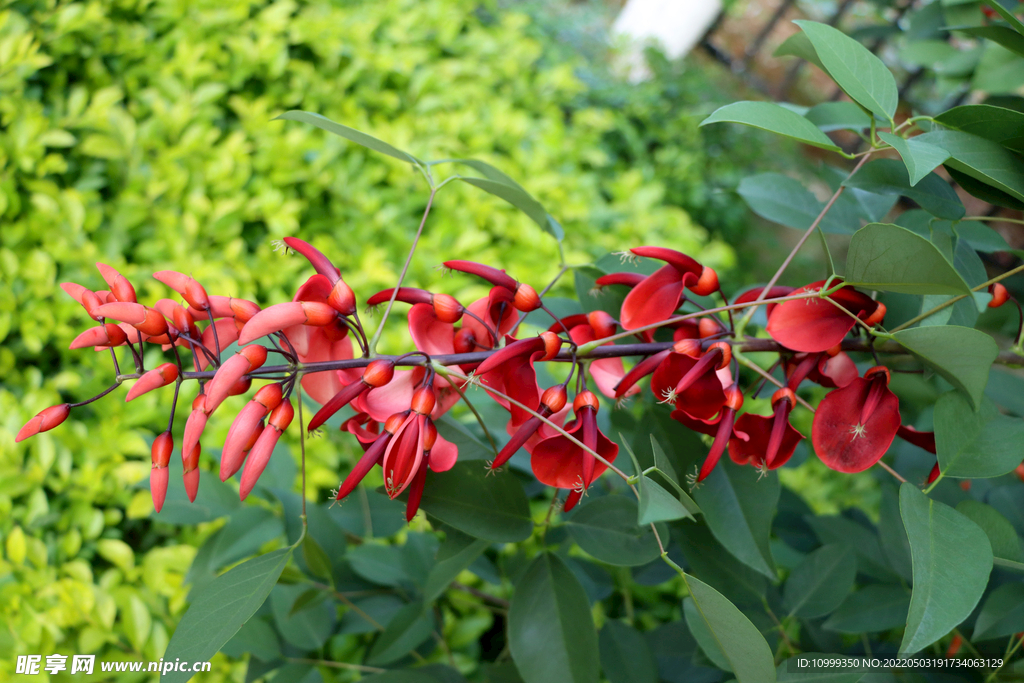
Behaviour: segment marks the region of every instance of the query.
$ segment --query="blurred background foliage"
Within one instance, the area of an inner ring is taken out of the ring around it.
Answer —
[[[301,124],[271,120],[289,108],[315,111],[425,157],[485,159],[525,185],[565,227],[565,259],[575,265],[641,243],[662,244],[694,254],[728,277],[752,278],[741,266],[757,259],[728,247],[742,240],[747,210],[727,191],[756,165],[750,134],[727,127],[697,131],[702,115],[737,96],[715,73],[655,60],[655,79],[634,87],[612,76],[603,42],[580,43],[562,14],[538,3],[501,5],[485,0],[347,2],[130,0],[3,2],[0,17],[0,521],[0,662],[20,653],[96,653],[100,658],[158,659],[185,606],[187,589],[226,564],[281,543],[282,509],[294,504],[295,467],[279,455],[278,504],[259,499],[234,524],[252,532],[240,542],[193,561],[239,506],[206,470],[199,507],[179,507],[169,523],[153,521],[148,489],[149,442],[167,418],[168,395],[145,395],[128,410],[114,398],[77,410],[63,427],[15,447],[14,434],[29,417],[47,405],[94,395],[110,381],[109,357],[65,348],[89,320],[57,286],[66,280],[101,289],[96,260],[121,269],[148,303],[169,293],[149,275],[165,268],[191,273],[213,293],[248,297],[265,304],[288,299],[307,274],[304,262],[273,251],[271,240],[297,234],[331,255],[361,299],[394,282],[425,203],[426,185],[408,167]],[[434,267],[447,258],[464,258],[497,265],[540,289],[559,269],[557,245],[522,214],[473,188],[453,183],[440,192],[408,280],[471,300],[486,291],[468,278],[442,280]],[[333,438],[310,442],[310,494],[324,498],[352,457],[352,445]],[[244,669],[229,648],[204,680],[244,679]],[[217,419],[208,431],[209,443],[222,443],[228,423]],[[331,652],[337,659],[362,642],[352,634]],[[464,618],[451,629],[487,629],[489,622]],[[397,320],[385,346],[396,348],[403,336]]]

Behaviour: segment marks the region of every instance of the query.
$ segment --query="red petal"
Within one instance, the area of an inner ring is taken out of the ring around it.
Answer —
[[[629,330],[662,321],[672,316],[678,306],[683,290],[683,281],[678,270],[669,264],[661,268],[646,278],[627,295],[621,308],[620,321],[623,328]]]
[[[733,438],[729,440],[728,447],[730,458],[738,464],[750,464],[760,467],[764,461],[774,421],[773,416],[763,416],[746,413],[736,419]],[[792,455],[797,445],[804,437],[788,422],[780,447],[770,468],[775,469],[786,463]]]
[[[832,391],[822,401],[815,413],[812,430],[812,441],[819,458],[830,468],[840,472],[853,473],[868,469],[883,456],[892,442],[900,426],[899,402],[896,396],[885,387],[882,391],[882,395],[876,407],[863,425],[859,425],[860,416],[873,382],[859,377],[846,387]]]

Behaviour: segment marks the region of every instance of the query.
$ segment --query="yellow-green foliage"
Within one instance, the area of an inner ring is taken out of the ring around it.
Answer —
[[[604,145],[621,121],[614,106],[578,105],[585,86],[570,64],[544,58],[545,45],[527,36],[529,18],[476,0],[380,0],[362,3],[205,0],[95,0],[79,2],[13,2],[0,12],[0,544],[0,660],[21,653],[78,652],[158,659],[184,606],[184,579],[197,545],[212,529],[181,529],[149,520],[148,440],[166,424],[168,392],[123,405],[124,390],[76,412],[62,427],[15,447],[14,434],[31,415],[48,405],[87,397],[105,388],[111,375],[108,355],[66,350],[71,339],[91,322],[57,286],[62,280],[103,288],[93,262],[104,261],[126,273],[147,303],[169,294],[148,275],[166,267],[191,273],[212,292],[253,298],[262,303],[287,299],[310,270],[303,260],[274,252],[270,241],[293,234],[311,241],[334,259],[361,299],[394,282],[426,201],[425,183],[412,168],[301,124],[270,120],[290,108],[314,111],[383,139],[422,158],[473,157],[488,161],[522,183],[564,224],[566,261],[583,264],[597,254],[642,243],[671,246],[701,256],[717,268],[730,265],[732,252],[720,243],[702,253],[706,235],[683,210],[667,205],[654,158],[629,168]],[[441,190],[408,279],[412,285],[434,285],[468,299],[486,290],[466,276],[442,281],[433,266],[453,257],[495,264],[540,289],[558,270],[557,244],[521,213],[477,189],[456,183]],[[674,122],[675,146],[657,153],[699,183],[699,155],[696,123]],[[320,440],[311,447],[311,483],[323,489],[334,484],[344,458],[335,441]],[[229,420],[218,414],[207,439],[222,439]]]

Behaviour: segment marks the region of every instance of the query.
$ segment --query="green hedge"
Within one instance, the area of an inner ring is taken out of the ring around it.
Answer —
[[[590,90],[577,68],[529,17],[479,0],[273,3],[99,0],[71,3],[14,2],[0,13],[0,374],[0,615],[0,661],[25,653],[96,653],[102,657],[158,659],[184,607],[187,574],[198,545],[222,523],[171,525],[150,520],[148,443],[167,418],[168,396],[146,396],[127,409],[115,396],[76,412],[62,427],[16,447],[12,439],[22,422],[47,405],[97,394],[109,380],[109,358],[86,351],[69,352],[66,345],[90,321],[56,286],[66,280],[101,288],[94,261],[108,262],[130,277],[146,302],[168,295],[148,274],[166,267],[192,273],[212,291],[266,301],[287,299],[309,269],[303,261],[272,252],[271,240],[298,234],[332,256],[361,298],[393,283],[426,200],[425,183],[407,167],[301,124],[270,120],[289,108],[314,111],[385,139],[424,158],[471,157],[487,160],[521,182],[564,224],[567,262],[587,263],[594,255],[640,243],[665,244],[700,256],[718,269],[734,263],[731,248],[709,238],[682,207],[708,208],[711,223],[737,222],[736,212],[713,202],[707,160],[693,117],[682,116],[679,94],[646,85],[639,105],[622,106],[628,86]],[[441,191],[409,278],[469,298],[485,291],[465,278],[442,281],[433,267],[449,257],[500,264],[521,279],[542,285],[558,271],[557,245],[525,216],[480,191],[456,183]],[[310,445],[310,485],[314,492],[334,487],[352,452],[323,439]],[[222,441],[228,422],[215,419],[206,439]],[[233,665],[224,659],[209,680],[220,680]],[[384,340],[393,347],[402,337],[397,329]]]

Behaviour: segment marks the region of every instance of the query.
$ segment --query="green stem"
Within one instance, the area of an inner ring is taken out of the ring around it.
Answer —
[[[968,294],[963,294],[949,299],[928,311],[923,313],[891,330],[891,333],[895,333],[907,328],[925,319],[962,299],[966,298]],[[992,284],[999,282],[1016,274],[1024,271],[1024,265],[1021,265],[987,281],[971,289],[972,292],[976,292],[986,289]]]

